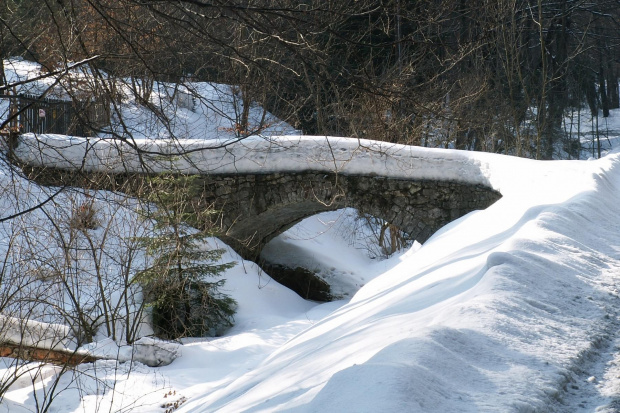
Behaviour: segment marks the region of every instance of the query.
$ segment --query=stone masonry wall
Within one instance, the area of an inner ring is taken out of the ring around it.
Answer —
[[[352,207],[385,220],[399,227],[413,239],[423,242],[444,225],[476,209],[484,209],[501,197],[499,193],[483,186],[452,182],[430,181],[411,181],[372,176],[351,176],[310,172],[292,174],[232,175],[218,175],[204,176],[197,182],[203,192],[205,205],[211,205],[222,212],[217,215],[217,223],[226,232],[222,238],[246,258],[255,260],[263,245],[275,236],[307,217],[317,213],[347,207]]]
[[[355,176],[318,172],[238,175],[203,175],[192,181],[201,197],[192,204],[201,209],[215,209],[217,213],[209,215],[211,222],[205,222],[205,226],[215,226],[220,229],[219,237],[244,258],[258,262],[261,250],[267,242],[305,218],[321,212],[350,207],[382,219],[398,227],[412,238],[422,243],[444,225],[474,210],[487,208],[502,196],[498,192],[484,186],[443,181],[394,179],[377,176]],[[45,168],[24,168],[25,172],[33,179],[42,184],[59,186],[63,185],[82,186],[86,188],[118,190],[140,197],[144,176],[132,175],[99,176]],[[311,272],[301,268],[277,268],[272,263],[262,263],[263,267],[269,270],[276,280],[288,286],[305,298],[323,301],[332,299],[329,286]]]
[[[446,224],[474,210],[486,208],[502,196],[497,192],[485,186],[443,181],[394,179],[377,176],[349,176],[338,173],[311,172],[237,175],[204,175],[193,181],[202,195],[199,208],[215,208],[219,213],[211,215],[212,223],[222,230],[221,238],[246,259],[256,260],[262,248],[268,241],[305,218],[321,212],[351,207],[380,218],[397,226],[412,238],[423,243],[436,231]],[[133,194],[143,178],[139,175],[119,175],[102,179],[91,174],[78,174],[68,171],[40,168],[24,169],[31,178],[44,185],[69,185],[97,189],[106,189],[126,191]]]

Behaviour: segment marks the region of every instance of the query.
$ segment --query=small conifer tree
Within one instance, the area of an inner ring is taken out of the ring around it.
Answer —
[[[138,280],[144,288],[146,304],[151,308],[153,326],[156,334],[162,338],[173,339],[191,336],[215,335],[224,328],[232,325],[236,302],[220,291],[226,280],[206,281],[210,277],[216,276],[227,269],[233,267],[235,263],[218,263],[224,251],[219,249],[205,249],[205,240],[214,234],[207,231],[197,230],[199,219],[191,203],[197,194],[193,182],[195,177],[182,175],[164,174],[155,177],[147,178],[148,192],[146,198],[152,203],[143,210],[147,219],[153,220],[154,228],[154,235],[141,239],[151,259],[150,266],[138,274]]]

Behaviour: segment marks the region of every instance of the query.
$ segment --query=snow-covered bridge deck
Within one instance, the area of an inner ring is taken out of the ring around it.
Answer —
[[[448,181],[482,185],[491,187],[487,169],[476,157],[465,151],[426,148],[350,138],[310,136],[253,137],[237,140],[187,140],[179,141],[69,137],[61,135],[45,135],[23,134],[18,138],[18,147],[15,152],[19,159],[31,165],[112,173],[146,173],[171,171],[192,174],[223,174],[319,171],[353,175],[374,175],[390,178]]]
[[[381,218],[399,227],[412,238],[422,243],[441,227],[473,210],[486,208],[501,196],[490,184],[486,170],[479,160],[462,151],[437,150],[372,141],[342,138],[308,137],[249,138],[235,142],[209,141],[131,141],[25,134],[20,137],[15,153],[16,158],[30,166],[121,175],[148,174],[168,172],[202,175],[196,182],[204,195],[204,207],[211,206],[221,212],[216,219],[222,230],[222,238],[246,258],[256,260],[261,249],[268,241],[304,218],[320,212],[350,207]]]

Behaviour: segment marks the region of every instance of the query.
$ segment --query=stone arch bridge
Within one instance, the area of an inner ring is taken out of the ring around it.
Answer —
[[[273,238],[307,217],[323,212],[349,207],[382,219],[398,227],[411,238],[423,243],[436,231],[448,223],[472,211],[488,207],[502,196],[496,191],[483,185],[449,181],[422,179],[399,179],[373,175],[350,175],[312,171],[254,174],[230,174],[202,176],[193,183],[200,186],[205,202],[217,209],[217,223],[222,230],[222,239],[245,258],[256,261],[263,246]]]
[[[49,171],[77,171],[81,174],[104,174],[116,176],[116,181],[139,175],[171,171],[200,176],[194,182],[203,194],[200,208],[213,207],[220,213],[213,215],[215,222],[222,230],[221,238],[244,258],[256,261],[263,246],[273,238],[305,218],[321,212],[351,207],[396,225],[412,239],[423,242],[444,225],[474,210],[486,208],[502,196],[491,186],[481,161],[462,151],[439,150],[344,138],[310,137],[256,138],[228,144],[191,141],[183,144],[158,141],[130,142],[100,139],[23,134],[15,146],[13,156],[22,164],[34,170],[44,168],[47,183],[59,184],[50,177],[63,175]]]

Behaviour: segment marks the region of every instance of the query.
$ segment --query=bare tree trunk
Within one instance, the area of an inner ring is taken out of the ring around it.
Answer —
[[[608,67],[606,79],[606,83],[607,87],[609,104],[609,109],[616,109],[620,108],[620,97],[618,85],[618,78],[617,73],[614,69],[612,60],[608,60]]]
[[[0,87],[1,87],[7,84],[5,71],[4,68],[4,62],[2,57],[3,55],[2,50],[0,50]]]
[[[605,75],[601,64],[598,75],[599,77],[599,90],[603,115],[603,117],[609,117],[610,113],[610,107],[605,78]]]

